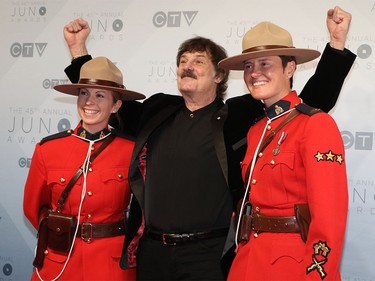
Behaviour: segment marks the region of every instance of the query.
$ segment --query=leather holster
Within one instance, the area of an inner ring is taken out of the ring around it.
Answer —
[[[38,269],[42,268],[44,262],[45,252],[47,250],[48,238],[47,222],[49,213],[49,207],[47,206],[43,206],[40,212],[39,218],[40,217],[38,230],[37,239],[37,245],[36,254],[33,262],[33,266],[38,268]]]
[[[302,240],[306,243],[310,224],[311,222],[311,217],[308,204],[304,203],[305,204],[295,204],[294,208],[296,220],[298,224],[300,229],[300,233]]]

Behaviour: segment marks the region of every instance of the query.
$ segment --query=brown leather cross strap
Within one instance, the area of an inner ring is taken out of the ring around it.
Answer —
[[[82,174],[83,172],[83,164],[77,171],[71,179],[65,188],[62,192],[59,199],[58,200],[58,208],[62,208],[69,193],[73,187],[75,183]],[[100,147],[93,153],[91,155],[89,159],[89,163],[91,164],[96,157],[114,140],[115,136],[112,134],[105,138],[105,139]]]
[[[273,139],[277,132],[279,132],[283,126],[284,126],[293,119],[300,114],[300,111],[296,110],[298,109],[293,109],[287,116],[275,129],[270,132],[270,134],[265,137],[261,144],[257,153],[259,154],[261,152],[268,146]],[[247,183],[249,176],[250,170],[250,166],[252,165],[249,165],[247,169],[245,177]]]
[[[279,132],[283,126],[284,126],[298,115],[299,115],[300,112],[298,110],[294,109],[293,109],[281,123],[273,130],[270,133],[262,142],[259,149],[258,153],[262,152],[265,148],[273,139],[277,132]]]

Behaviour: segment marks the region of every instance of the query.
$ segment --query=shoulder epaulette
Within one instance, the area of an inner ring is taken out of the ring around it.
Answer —
[[[46,137],[44,138],[40,141],[40,145],[41,145],[46,142],[48,141],[57,139],[69,136],[73,133],[73,130],[68,130],[66,131],[60,132]]]
[[[299,103],[295,108],[302,113],[307,115],[311,116],[317,113],[324,112],[321,109],[312,107],[304,103]]]
[[[119,137],[127,139],[133,141],[135,141],[135,136],[129,134],[117,129],[112,128],[111,131],[112,134]]]
[[[252,126],[253,125],[265,117],[265,114],[263,114],[261,115],[253,120]]]

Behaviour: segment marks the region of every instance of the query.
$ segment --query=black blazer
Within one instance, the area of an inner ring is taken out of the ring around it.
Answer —
[[[129,268],[129,259],[128,247],[136,235],[142,221],[142,212],[144,205],[144,181],[138,166],[138,155],[152,132],[162,123],[184,105],[184,99],[180,96],[159,93],[152,96],[141,103],[137,102],[125,102],[119,112],[124,123],[124,132],[137,135],[136,143],[132,157],[132,163],[129,173],[130,186],[134,195],[131,204],[127,232],[120,264],[122,268]],[[241,96],[228,99],[218,111],[214,113],[211,120],[214,137],[214,146],[227,184],[232,193],[234,208],[243,195],[244,185],[241,174],[240,164],[246,152],[246,135],[254,120],[263,113],[263,106],[261,102],[253,99],[249,93]],[[340,51],[333,49],[327,44],[314,75],[309,80],[300,94],[303,101],[311,106],[319,108],[327,112],[332,109],[336,102],[345,79],[354,61],[356,56],[348,50]],[[223,268],[227,273],[234,255],[234,251],[229,251],[234,244],[234,232],[230,231],[223,254]],[[91,56],[86,56],[74,61],[65,71],[72,82],[77,82],[79,70],[83,63],[89,60]]]

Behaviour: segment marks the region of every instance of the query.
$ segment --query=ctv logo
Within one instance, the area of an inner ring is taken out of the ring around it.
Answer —
[[[58,85],[70,83],[68,79],[44,79],[42,84],[44,89],[51,89],[55,86]]]
[[[199,11],[172,11],[168,12],[158,11],[153,17],[153,22],[154,26],[159,28],[164,26],[169,27],[181,27],[182,23],[182,19],[184,19],[187,25],[190,26],[195,18],[198,12]]]
[[[25,157],[20,157],[18,161],[19,167],[24,168],[30,168],[31,160],[31,158]]]
[[[34,57],[34,54],[38,54],[40,58],[41,57],[46,48],[47,44],[48,43],[19,43],[17,42],[12,44],[10,48],[10,52],[13,57]]]
[[[349,131],[341,131],[341,133],[343,140],[345,148],[348,149],[352,147],[356,150],[372,150],[373,146],[373,133],[371,132],[357,132],[353,133]]]

